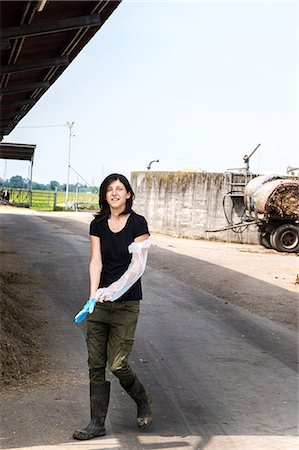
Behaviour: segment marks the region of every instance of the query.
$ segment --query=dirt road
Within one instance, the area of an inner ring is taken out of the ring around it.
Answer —
[[[173,449],[183,447],[201,450],[257,450],[261,449],[292,450],[296,448],[297,414],[296,394],[297,334],[294,330],[297,310],[296,256],[279,254],[256,247],[183,240],[154,236],[157,245],[152,248],[144,281],[144,301],[131,362],[151,392],[154,400],[156,417],[152,429],[141,435],[134,427],[135,408],[112,376],[112,397],[107,422],[107,436],[85,443],[73,442],[70,437],[72,430],[88,422],[88,386],[84,329],[73,324],[72,318],[82,305],[88,284],[87,268],[89,251],[88,230],[91,215],[33,213],[6,209],[1,215],[2,268],[11,282],[11,291],[17,297],[29,299],[28,290],[36,306],[31,311],[42,323],[39,333],[46,358],[44,370],[25,384],[6,391],[2,408],[5,449],[83,449]],[[18,274],[22,282],[18,284],[8,273]],[[283,305],[277,307],[274,299]]]

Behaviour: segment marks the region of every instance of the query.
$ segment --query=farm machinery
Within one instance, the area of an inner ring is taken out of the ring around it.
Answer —
[[[249,161],[252,156],[261,145],[260,143],[249,155],[245,155],[243,159],[247,166],[239,169],[229,169],[224,175],[224,189],[226,192],[223,198],[223,209],[225,217],[228,223],[224,228],[212,230],[206,230],[206,232],[219,232],[229,230],[241,234],[251,225],[257,226],[258,230],[260,244],[267,248],[272,248],[280,252],[299,253],[299,178],[294,176],[273,174],[274,175],[259,175],[257,176],[250,172],[249,165]],[[230,214],[233,209],[240,220],[235,224],[227,209],[226,198],[230,198]]]
[[[246,210],[247,221],[251,219],[258,227],[260,244],[267,248],[272,248],[278,251],[285,252],[299,252],[299,179],[295,177],[273,175],[269,176],[258,176],[250,180],[246,185],[244,189],[244,202]]]

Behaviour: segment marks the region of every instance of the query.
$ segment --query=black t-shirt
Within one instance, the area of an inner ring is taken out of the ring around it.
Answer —
[[[148,226],[145,217],[132,212],[128,218],[126,224],[122,230],[118,232],[112,232],[109,227],[107,219],[100,221],[96,218],[90,223],[90,234],[99,237],[101,242],[101,250],[103,266],[100,281],[99,287],[106,287],[120,278],[128,268],[133,255],[128,252],[128,247],[137,237],[145,234],[149,234]],[[126,292],[117,300],[142,300],[141,278]]]

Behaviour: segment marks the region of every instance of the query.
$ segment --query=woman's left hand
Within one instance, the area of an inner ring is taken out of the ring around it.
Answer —
[[[113,300],[112,299],[112,295],[113,295],[109,290],[108,288],[99,288],[96,292],[94,298],[95,301],[101,303],[109,301]]]

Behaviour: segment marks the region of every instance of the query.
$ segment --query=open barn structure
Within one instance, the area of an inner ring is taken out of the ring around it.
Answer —
[[[63,72],[94,35],[99,31],[109,17],[120,4],[121,0],[105,1],[60,1],[52,0],[30,1],[24,0],[20,1],[0,1],[1,25],[1,58],[0,81],[0,141],[11,132]],[[0,158],[11,159],[24,159],[24,148],[27,158],[30,147],[30,161],[33,162],[34,146],[27,144],[0,142]]]

